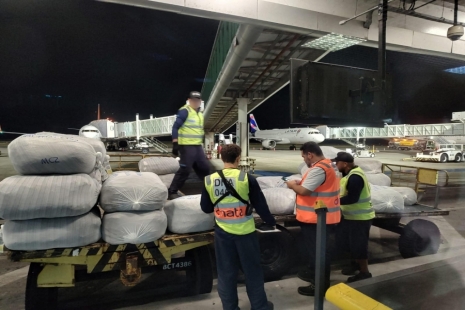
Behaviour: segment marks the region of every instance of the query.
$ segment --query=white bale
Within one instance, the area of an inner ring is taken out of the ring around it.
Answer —
[[[207,214],[202,211],[200,205],[200,201],[201,195],[187,195],[166,202],[164,209],[168,219],[168,230],[174,233],[182,234],[185,233],[190,233],[210,230],[214,228],[214,217],[213,213]]]
[[[77,174],[75,175],[24,176],[14,176],[4,179],[0,184],[0,218],[11,220],[24,220],[40,218],[47,218],[68,217],[81,215],[90,211],[96,204],[101,189],[101,185],[87,174]]]
[[[11,250],[20,250],[24,251],[43,250],[55,248],[68,248],[84,246],[98,241],[101,237],[101,230],[100,232],[101,221],[100,217],[94,212],[90,212],[83,215],[73,217],[69,217],[15,221],[6,221],[3,228],[3,239],[7,248]]]
[[[171,184],[174,178],[175,174],[168,174],[164,175],[159,175],[160,180],[164,183],[168,189]]]
[[[88,143],[82,139],[73,137],[53,135],[47,136],[24,135],[17,138],[10,143],[8,147],[9,158],[17,172],[24,175],[63,174],[72,174],[83,173],[90,174],[96,166],[97,158],[102,155],[95,152],[94,148]]]
[[[262,177],[258,177],[256,178],[259,185],[262,190],[269,188],[288,188],[286,183],[283,179],[282,180],[283,176],[264,176]],[[292,175],[287,178],[290,180],[301,180],[301,176],[299,175]]]
[[[158,176],[150,172],[121,171],[111,175],[103,185],[100,198],[100,205],[106,212],[129,211],[149,211],[158,210],[162,208],[168,196],[168,192],[166,187],[162,182]]]
[[[355,165],[359,166],[365,173],[382,173],[382,163],[379,161],[374,159],[356,158],[355,159]]]
[[[161,209],[156,211],[140,212],[117,212],[103,215],[102,232],[102,237],[105,242],[112,244],[124,244],[128,243],[133,244],[138,244],[142,243],[153,242],[159,239],[165,234],[167,226],[167,219],[165,214]]]
[[[411,188],[407,187],[391,187],[389,188],[401,194],[404,200],[404,204],[405,206],[409,206],[413,205],[417,203],[417,195],[415,191]]]
[[[296,199],[296,195],[294,191],[290,189],[286,188],[270,188],[262,190],[270,210],[271,214],[278,215],[284,215],[293,214],[295,206]]]
[[[404,208],[404,200],[401,194],[389,188],[380,189],[372,186],[371,197],[373,207],[376,212],[385,212],[390,213],[401,212]]]
[[[150,158],[145,158],[139,161],[139,170],[142,172],[152,172],[158,175],[163,175],[176,173],[179,169],[179,162],[175,158],[169,157],[148,157]]]
[[[383,186],[389,186],[391,185],[391,181],[390,177],[383,173],[368,173],[364,174],[366,175],[368,182],[374,185]]]
[[[307,170],[309,169],[306,163],[305,162],[301,162],[298,167],[297,169],[299,174],[304,175]]]
[[[332,159],[337,157],[337,153],[342,152],[343,152],[343,150],[335,148],[336,147],[326,146],[322,146],[320,147],[323,153],[324,157],[331,160]]]

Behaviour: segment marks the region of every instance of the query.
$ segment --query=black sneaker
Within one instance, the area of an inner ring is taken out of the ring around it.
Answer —
[[[370,273],[361,273],[361,272],[353,276],[348,278],[347,282],[350,283],[351,283],[362,280],[372,278],[372,274]]]
[[[315,287],[311,282],[309,286],[299,287],[298,289],[298,293],[302,295],[309,296],[315,296]]]
[[[309,282],[314,284],[315,282],[315,276],[314,272],[307,268],[299,271],[297,275],[299,279],[303,280],[301,281]]]
[[[274,304],[270,301],[268,301],[268,310],[274,310]]]
[[[169,194],[168,199],[169,200],[173,200],[177,198],[182,197],[182,196],[177,193],[171,193],[173,194]]]
[[[355,275],[360,269],[359,264],[358,264],[355,262],[351,262],[350,265],[347,266],[342,269],[341,272],[344,275]]]

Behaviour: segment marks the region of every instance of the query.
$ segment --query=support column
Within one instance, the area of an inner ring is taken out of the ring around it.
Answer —
[[[137,139],[137,143],[139,143],[140,137],[140,126],[139,113],[137,113],[136,116],[136,131]]]
[[[206,151],[213,151],[214,143],[215,145],[214,138],[214,132],[206,132],[205,134],[205,138],[204,147]]]
[[[236,136],[236,143],[242,148],[241,158],[245,161],[248,156],[248,130],[247,126],[248,122],[247,117],[248,107],[247,107],[249,99],[247,98],[237,98],[238,110],[238,115],[237,130],[238,136]]]

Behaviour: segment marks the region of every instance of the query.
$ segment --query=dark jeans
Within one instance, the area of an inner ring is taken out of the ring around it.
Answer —
[[[337,250],[339,255],[340,254],[345,251],[349,251],[351,255],[352,259],[361,260],[368,259],[368,252],[369,234],[372,223],[372,220],[350,220],[342,219],[337,228],[336,237]]]
[[[245,276],[247,293],[250,301],[252,310],[268,310],[267,298],[264,288],[264,281],[263,274],[260,262],[260,251],[257,233],[255,232],[245,235],[236,235],[230,234],[224,231],[219,227],[215,227],[215,245],[218,279],[218,292],[221,299],[224,310],[236,310],[238,307],[237,282],[238,271],[241,265]]]
[[[300,223],[301,229],[304,239],[304,244],[309,255],[309,262],[306,267],[309,268],[309,271],[315,273],[316,263],[316,244],[317,226],[316,224]],[[336,225],[332,224],[333,225],[326,225],[326,247],[325,258],[326,256],[325,265],[325,288],[330,286],[330,269],[332,254],[334,250],[334,236]]]
[[[193,168],[199,178],[203,180],[206,176],[210,174],[210,167],[205,155],[204,151],[201,145],[179,145],[180,167],[178,171],[177,171],[169,188],[169,193],[171,194],[176,193],[183,186]]]

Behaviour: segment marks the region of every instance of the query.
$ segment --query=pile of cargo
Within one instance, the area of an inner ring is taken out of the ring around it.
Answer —
[[[95,208],[101,187],[102,153],[96,151],[95,146],[90,144],[87,139],[75,136],[38,134],[39,135],[24,135],[14,140],[8,147],[9,156],[14,168],[20,175],[9,177],[0,182],[0,217],[6,220],[3,229],[3,241],[8,248],[14,250],[40,250],[53,248],[82,246],[98,241],[101,235],[100,230],[101,221],[99,211]],[[100,141],[99,147],[105,148]]]

